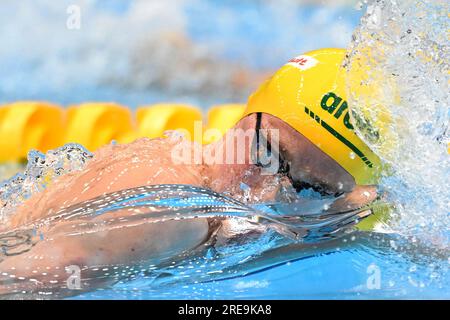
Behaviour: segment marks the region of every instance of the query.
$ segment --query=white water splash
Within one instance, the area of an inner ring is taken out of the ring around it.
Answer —
[[[27,159],[28,163],[24,173],[19,173],[14,176],[0,185],[0,222],[8,216],[16,207],[34,194],[43,190],[57,177],[75,171],[83,169],[87,161],[92,158],[92,154],[79,144],[67,144],[59,148],[49,151],[45,154],[34,150],[29,151]]]
[[[349,100],[357,132],[384,161],[387,165],[381,184],[396,207],[396,214],[389,225],[397,232],[424,239],[441,247],[448,245],[450,225],[449,213],[450,195],[449,181],[450,169],[450,157],[448,153],[450,113],[449,104],[449,67],[448,14],[450,6],[448,1],[409,1],[380,0],[369,2],[366,13],[354,35],[345,65],[348,71]]]

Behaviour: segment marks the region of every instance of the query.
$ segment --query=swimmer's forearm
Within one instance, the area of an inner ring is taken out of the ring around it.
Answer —
[[[66,235],[59,230],[54,230],[52,234],[47,234],[45,239],[39,242],[27,252],[5,258],[0,264],[0,292],[23,291],[38,291],[44,288],[49,289],[55,288],[56,292],[66,286],[65,282],[70,275],[66,272],[67,267],[74,266],[81,270],[81,278],[86,280],[88,284],[84,289],[88,290],[105,284],[106,279],[111,282],[111,277],[105,275],[102,269],[111,265],[120,266],[131,266],[146,262],[150,264],[158,264],[162,261],[194,248],[204,242],[208,235],[209,226],[206,219],[196,219],[181,221],[171,221],[156,223],[146,223],[136,226],[73,236]]]

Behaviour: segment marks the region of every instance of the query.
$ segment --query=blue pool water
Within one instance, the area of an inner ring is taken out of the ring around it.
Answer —
[[[357,234],[351,243],[339,248],[339,244],[335,244],[319,253],[309,252],[301,249],[292,250],[288,259],[285,252],[275,259],[268,258],[248,274],[232,277],[228,279],[208,282],[174,284],[166,287],[155,288],[148,279],[140,278],[112,288],[81,295],[75,299],[247,299],[450,299],[448,288],[450,281],[448,271],[449,262],[445,259],[417,257],[413,252],[407,253],[398,252],[390,247],[389,243],[395,236],[381,236],[379,240],[369,234]],[[372,280],[379,274],[379,286]]]

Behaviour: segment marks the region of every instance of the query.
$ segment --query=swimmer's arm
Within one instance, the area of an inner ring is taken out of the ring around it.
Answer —
[[[27,252],[18,255],[6,257],[0,264],[0,296],[15,293],[25,293],[36,292],[57,287],[62,287],[70,275],[67,273],[65,268],[73,265],[80,266],[84,265],[86,258],[89,253],[84,249],[82,241],[71,241],[61,237],[57,237],[39,242]]]
[[[82,290],[91,290],[95,288],[112,282],[112,273],[101,270],[115,266],[130,266],[142,264],[158,264],[185,251],[195,248],[206,240],[209,228],[206,219],[196,219],[183,221],[172,221],[144,224],[132,227],[127,227],[106,231],[73,236],[61,233],[62,229],[54,230],[27,252],[18,255],[5,258],[0,264],[0,294],[11,293],[12,290],[34,292],[42,290],[53,289],[57,292],[64,291],[71,273],[66,272],[67,267],[73,266],[81,268]],[[76,294],[80,291],[64,293],[64,295]]]

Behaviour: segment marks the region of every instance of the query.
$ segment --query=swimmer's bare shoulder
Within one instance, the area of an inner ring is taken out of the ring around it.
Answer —
[[[13,270],[15,278],[36,279],[36,284],[23,283],[28,289],[51,285],[54,276],[66,276],[64,268],[69,265],[87,266],[120,264],[124,265],[137,263],[143,260],[156,264],[162,259],[174,256],[199,245],[207,239],[209,232],[209,222],[205,219],[187,219],[189,220],[141,224],[141,225],[73,236],[66,235],[64,222],[59,222],[46,233],[44,238],[27,252],[0,261],[0,273],[8,273]],[[171,145],[167,139],[141,139],[128,145],[107,146],[97,151],[85,169],[59,178],[43,192],[28,200],[13,214],[9,230],[38,220],[53,213],[62,208],[111,192],[144,185],[168,183],[173,184],[181,183],[186,184],[203,185],[202,169],[200,165],[174,164],[171,158]],[[130,215],[127,210],[119,210],[94,219],[105,219]],[[0,276],[0,292],[11,290],[10,286],[4,287]],[[17,283],[19,289],[22,283]]]
[[[261,176],[255,166],[250,170],[245,170],[250,164],[234,165],[230,168],[221,166],[208,167],[198,164],[178,164],[172,160],[172,147],[184,142],[193,147],[191,143],[186,141],[173,142],[169,139],[142,139],[127,145],[107,146],[97,151],[85,169],[59,178],[43,192],[26,201],[17,211],[12,218],[12,228],[36,221],[65,207],[111,192],[144,185],[161,184],[187,184],[210,187],[219,192],[226,192],[233,197],[239,197],[239,182],[244,181],[256,191],[251,197],[261,200],[274,197],[279,187],[279,178],[274,176]],[[32,278],[37,280],[37,284],[26,284],[27,288],[49,287],[54,276],[67,276],[63,267],[71,265],[85,266],[106,265],[126,265],[138,263],[143,260],[156,264],[163,259],[167,259],[194,248],[205,242],[210,234],[210,225],[207,219],[189,219],[185,220],[150,223],[75,236],[67,236],[64,229],[71,226],[59,221],[30,251],[6,259],[0,262],[0,272],[7,273],[12,269],[15,277],[27,279]],[[126,217],[130,211],[120,210],[105,214],[95,219],[104,219]],[[8,292],[9,287],[2,288],[0,275],[0,291]]]
[[[59,178],[44,191],[35,195],[24,203],[11,218],[10,227],[16,227],[37,220],[74,204],[82,202],[104,194],[135,187],[156,184],[182,184],[203,185],[202,171],[203,167],[199,165],[174,163],[171,153],[174,144],[168,139],[153,139],[143,138],[129,144],[104,146],[94,153],[94,156],[83,170],[68,174]]]

